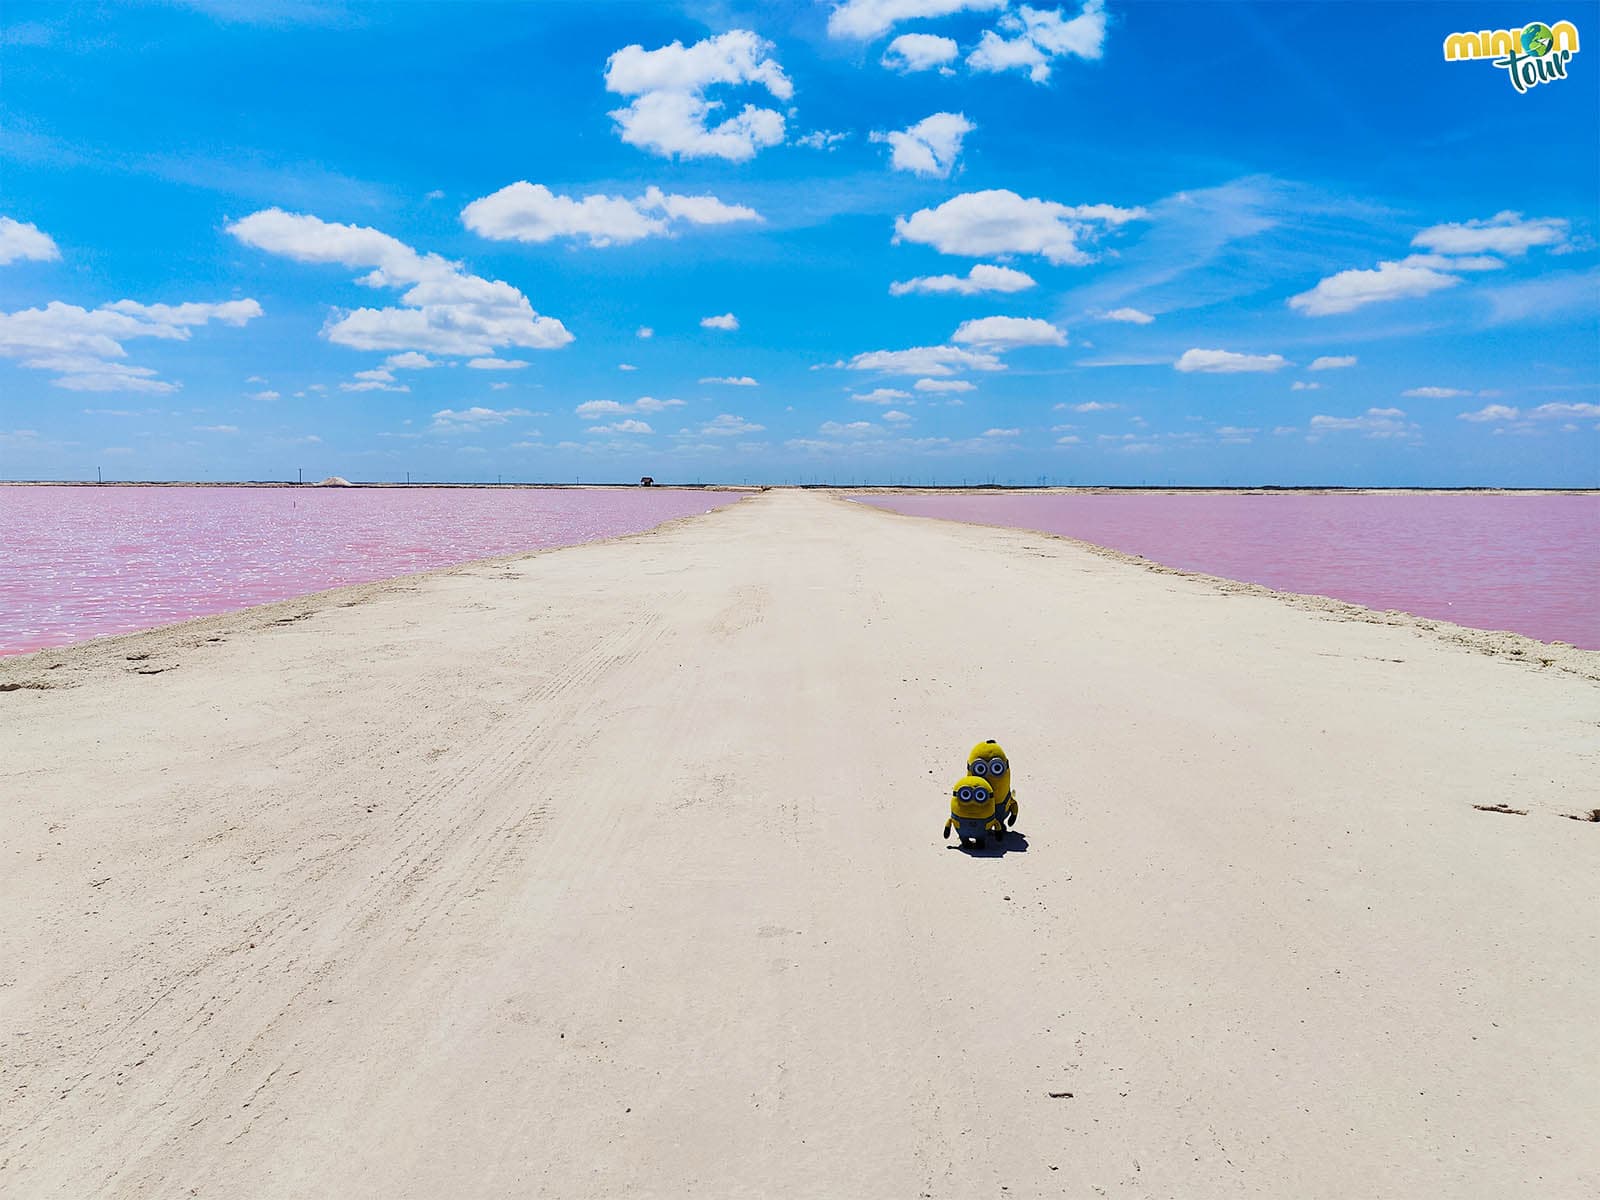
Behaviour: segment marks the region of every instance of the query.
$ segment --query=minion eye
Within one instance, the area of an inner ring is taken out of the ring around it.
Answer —
[[[990,774],[997,776],[1005,773],[1007,769],[1007,764],[1004,758],[996,757],[989,760],[989,766]]]
[[[965,802],[970,802],[973,798],[973,789],[970,787],[961,787],[957,793],[959,799]]]
[[[983,760],[975,760],[970,766],[971,773],[980,777],[985,776],[988,772],[988,764]]]

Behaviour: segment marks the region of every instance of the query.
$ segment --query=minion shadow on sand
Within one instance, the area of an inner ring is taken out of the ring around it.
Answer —
[[[1013,788],[1009,761],[998,744],[990,739],[975,745],[968,757],[967,772],[952,788],[949,817],[943,830],[947,839],[953,829],[957,834],[961,848],[986,849],[991,837],[999,848],[1003,846],[1008,832],[1017,820],[1019,809]]]

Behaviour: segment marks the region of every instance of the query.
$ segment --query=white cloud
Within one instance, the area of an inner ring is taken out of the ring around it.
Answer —
[[[819,428],[819,432],[825,435],[857,437],[868,436],[882,432],[880,427],[866,421],[843,423],[829,421],[822,424]]]
[[[340,392],[410,392],[411,388],[402,384],[388,384],[380,379],[364,379],[354,384],[339,384]]]
[[[619,371],[630,372],[636,371],[638,369],[635,365],[628,363],[619,363],[617,368]]]
[[[948,275],[918,277],[891,283],[889,290],[891,295],[898,296],[916,292],[935,294],[946,293],[970,295],[988,292],[1013,293],[1035,287],[1035,280],[1024,272],[1010,268],[985,264],[975,264],[966,276]]]
[[[853,370],[875,371],[890,374],[933,376],[951,376],[962,370],[993,371],[1005,370],[1004,364],[994,354],[979,350],[968,350],[953,346],[932,346],[890,351],[884,350],[856,354],[844,365]]]
[[[634,202],[621,197],[591,195],[578,200],[551,192],[546,186],[519,181],[469,203],[460,214],[466,227],[486,238],[540,243],[559,238],[586,238],[590,245],[599,246],[631,242],[668,232],[667,221],[650,215]]]
[[[1038,10],[1024,4],[1000,19],[998,28],[1013,36],[1005,37],[993,30],[985,31],[979,45],[966,59],[969,68],[981,72],[1000,72],[1015,69],[1025,69],[1034,83],[1048,82],[1052,59],[1065,55],[1091,60],[1098,60],[1103,53],[1106,30],[1106,15],[1103,0],[1086,0],[1080,14],[1068,20],[1060,10]]]
[[[1314,359],[1307,369],[1311,371],[1316,371],[1351,368],[1357,365],[1357,356],[1351,355],[1349,356],[1321,356]]]
[[[760,214],[746,206],[726,203],[711,194],[696,195],[668,194],[651,185],[639,203],[649,210],[658,209],[666,214],[668,219],[703,226],[762,220]]]
[[[218,303],[145,304],[130,300],[121,300],[102,306],[103,309],[158,324],[184,327],[202,324],[214,319],[236,326],[242,326],[263,312],[254,300],[231,301]]]
[[[892,409],[883,413],[883,420],[891,422],[901,423],[908,422],[912,419],[911,415],[902,411]]]
[[[460,265],[435,254],[424,254],[373,228],[325,222],[311,215],[288,213],[276,208],[260,211],[227,226],[227,231],[247,245],[301,262],[335,264],[369,271],[356,282],[371,288],[404,288],[401,308],[363,308],[331,315],[321,334],[333,343],[366,350],[425,351],[441,354],[485,355],[505,345],[554,350],[574,340],[560,321],[537,313],[522,292],[506,283],[467,274]]]
[[[1600,404],[1588,403],[1547,403],[1531,410],[1524,415],[1534,419],[1600,418]]]
[[[848,132],[841,132],[822,130],[817,130],[808,134],[795,138],[795,144],[802,147],[818,150],[834,150],[838,144],[849,137]]]
[[[531,416],[529,411],[521,409],[494,410],[486,407],[473,407],[463,410],[442,410],[433,414],[433,422],[429,429],[431,433],[448,434],[477,433],[489,428],[502,426],[512,419]]]
[[[611,112],[624,142],[666,157],[717,157],[733,161],[748,161],[760,148],[782,143],[785,132],[784,118],[779,112],[750,105],[713,127],[708,123],[722,102],[707,100],[705,90],[716,85],[760,84],[779,100],[789,100],[794,90],[777,61],[767,56],[772,45],[748,30],[733,30],[686,47],[679,41],[649,52],[636,43],[619,50],[608,59],[605,81],[608,92],[635,97],[627,106]]]
[[[1321,390],[1322,384],[1318,382],[1310,382],[1297,380],[1292,383],[1291,388],[1292,391],[1312,390]]]
[[[992,11],[1004,8],[1007,0],[845,0],[834,6],[828,21],[828,31],[832,37],[871,40],[890,30],[894,24],[908,20],[946,16],[965,11]]]
[[[1430,386],[1408,389],[1401,394],[1405,397],[1442,399],[1447,398],[1453,398],[1472,395],[1471,391],[1445,387]]]
[[[1492,404],[1474,412],[1458,414],[1459,418],[1470,422],[1505,421],[1518,419],[1521,415],[1518,408],[1504,405]]]
[[[588,401],[577,406],[574,410],[575,414],[584,419],[593,419],[597,417],[633,413],[653,413],[684,406],[685,402],[679,399],[671,399],[661,400],[647,395],[627,404],[609,400]]]
[[[1406,421],[1404,411],[1396,408],[1370,408],[1361,416],[1345,418],[1319,414],[1312,417],[1309,424],[1313,437],[1325,432],[1360,432],[1372,438],[1409,438],[1417,436],[1417,425]]]
[[[648,423],[633,419],[627,419],[613,424],[590,427],[587,432],[591,434],[631,434],[640,435],[653,433],[653,429]]]
[[[921,209],[909,218],[897,218],[895,240],[930,245],[944,253],[980,257],[1010,254],[1038,255],[1055,265],[1088,263],[1094,257],[1079,246],[1079,241],[1096,238],[1104,229],[1145,217],[1144,209],[1124,209],[1105,204],[1070,206],[1034,198],[1024,198],[1009,190],[998,189],[961,194],[932,209]]]
[[[55,386],[77,391],[170,393],[180,385],[159,379],[153,369],[117,362],[128,355],[122,343],[137,338],[188,341],[193,328],[215,321],[237,327],[261,315],[261,307],[253,298],[219,303],[145,304],[125,299],[90,310],[53,300],[44,307],[0,314],[0,357],[20,359],[23,367],[56,373]]]
[[[654,334],[653,328],[646,326],[641,326],[636,331],[636,337],[645,340],[653,338]]]
[[[706,317],[701,319],[700,324],[703,328],[714,329],[726,331],[735,331],[739,329],[739,323],[735,315],[730,312],[724,314]]]
[[[466,364],[468,368],[478,370],[520,370],[531,365],[527,360],[510,360],[493,357],[477,357],[469,360]]]
[[[1311,290],[1291,297],[1287,305],[1310,316],[1322,316],[1349,312],[1370,303],[1422,296],[1461,283],[1461,277],[1442,273],[1427,267],[1407,266],[1394,262],[1381,262],[1375,270],[1347,270],[1323,279]]]
[[[966,380],[946,379],[918,379],[913,386],[916,391],[932,393],[962,393],[975,390],[976,385]]]
[[[195,432],[223,434],[235,434],[239,431],[237,426],[223,424],[218,425],[204,426],[197,426],[193,427]]]
[[[739,416],[732,414],[720,414],[715,418],[704,425],[700,432],[705,435],[716,436],[736,436],[764,432],[764,426],[750,422]]]
[[[852,395],[850,399],[856,402],[883,405],[890,405],[897,401],[909,399],[912,394],[902,390],[891,388],[877,388],[870,392]]]
[[[984,33],[979,45],[967,57],[967,66],[977,72],[997,73],[1015,69],[1027,71],[1031,80],[1036,83],[1048,82],[1050,71],[1048,56],[1026,36],[1007,39],[990,29]]]
[[[1420,267],[1443,271],[1458,271],[1477,272],[1503,269],[1506,265],[1503,260],[1490,256],[1473,256],[1453,257],[1436,254],[1411,254],[1400,260],[1400,265],[1408,267]]]
[[[496,381],[489,384],[491,390],[508,390],[511,386],[510,382],[500,381]]]
[[[31,223],[21,222],[9,217],[0,216],[0,266],[23,260],[42,261],[54,261],[60,258],[59,250],[52,238]]]
[[[872,142],[887,142],[891,148],[891,163],[894,168],[926,177],[948,178],[960,152],[964,136],[976,127],[960,113],[939,112],[931,115],[902,131],[872,132]]]
[[[1063,403],[1054,405],[1053,409],[1059,411],[1072,411],[1078,413],[1089,413],[1116,410],[1120,408],[1120,404],[1094,401],[1071,405]]]
[[[984,431],[981,436],[988,438],[1011,438],[1020,436],[1020,429],[1016,428],[991,428]]]
[[[356,382],[342,382],[339,386],[342,391],[354,393],[377,391],[406,393],[410,391],[409,386],[398,383],[390,371],[383,368],[355,372]]]
[[[262,401],[273,401],[281,398],[279,391],[267,389],[252,394],[251,398]]]
[[[705,377],[698,380],[700,384],[717,384],[734,386],[751,387],[758,386],[758,381],[752,377],[746,376],[733,377],[728,376],[724,377]]]
[[[1056,438],[1057,444],[1064,445],[1073,445],[1081,443],[1081,438],[1076,435],[1068,435]]]
[[[1600,404],[1590,403],[1548,403],[1529,410],[1521,410],[1516,407],[1494,404],[1489,405],[1475,412],[1458,414],[1459,418],[1470,422],[1491,422],[1554,420],[1568,421],[1575,420],[1588,420],[1600,418]],[[1569,426],[1564,427],[1569,431],[1576,427]]]
[[[726,204],[713,195],[689,196],[665,193],[652,185],[637,199],[595,194],[578,199],[554,193],[543,185],[518,181],[468,204],[461,212],[463,223],[474,232],[491,239],[543,243],[559,238],[583,238],[596,247],[635,242],[647,237],[671,234],[672,220],[698,225],[716,225],[744,221],[761,221],[760,215],[748,206]]]
[[[974,344],[995,347],[1033,346],[1046,345],[1063,346],[1067,344],[1066,333],[1050,323],[1039,318],[1017,318],[1002,315],[964,321],[951,336],[951,341],[960,344]]]
[[[1569,313],[1592,315],[1596,307],[1596,297],[1600,292],[1600,266],[1593,266],[1584,271],[1548,272],[1522,282],[1485,290],[1491,306],[1490,324],[1546,319]]]
[[[959,52],[958,42],[951,38],[921,33],[908,33],[896,37],[887,47],[881,60],[884,67],[904,73],[912,73],[941,67],[944,73],[949,74],[948,64],[954,61]]]
[[[1289,298],[1289,306],[1314,317],[1352,311],[1370,303],[1422,296],[1463,283],[1460,272],[1496,271],[1506,266],[1501,256],[1522,257],[1531,247],[1548,246],[1557,254],[1573,249],[1567,221],[1555,218],[1524,219],[1519,213],[1505,211],[1489,219],[1438,225],[1420,231],[1411,242],[1426,251],[1395,261],[1384,261],[1373,270],[1347,270],[1323,279],[1311,290]]]
[[[1279,354],[1261,355],[1242,354],[1223,350],[1189,349],[1173,364],[1176,369],[1183,372],[1230,373],[1275,371],[1287,365],[1287,361]]]
[[[1148,325],[1156,319],[1151,315],[1131,307],[1124,307],[1101,314],[1101,319],[1119,322]]]
[[[667,409],[685,406],[685,401],[676,398],[666,399],[659,399],[649,396],[641,396],[633,404],[634,410],[640,412],[660,412]]]
[[[438,365],[435,361],[422,354],[410,351],[391,355],[384,360],[384,367],[391,369],[428,369]]]
[[[1440,254],[1468,255],[1485,253],[1518,256],[1535,246],[1560,246],[1568,238],[1569,222],[1554,218],[1524,219],[1519,212],[1503,211],[1490,218],[1455,224],[1443,224],[1424,229],[1413,238],[1412,244]]]
[[[178,390],[179,385],[158,379],[153,369],[133,366],[123,363],[98,360],[91,356],[57,355],[24,360],[22,365],[29,368],[57,372],[60,377],[52,381],[55,386],[74,391],[168,393]],[[0,330],[0,340],[5,335]]]

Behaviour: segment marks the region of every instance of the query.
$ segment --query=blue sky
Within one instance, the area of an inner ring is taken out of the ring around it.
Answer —
[[[516,480],[812,481],[1600,485],[1600,41],[1600,5],[1084,3],[920,0],[778,3],[341,4],[299,0],[74,6],[7,0],[0,22],[0,477],[22,478],[281,478]],[[1567,19],[1584,39],[1562,77],[1519,92],[1490,61],[1445,62],[1445,35]]]

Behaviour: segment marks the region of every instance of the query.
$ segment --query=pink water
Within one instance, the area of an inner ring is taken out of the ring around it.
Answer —
[[[486,557],[567,545],[648,529],[664,521],[721,507],[737,497],[725,492],[575,489],[558,490],[199,488],[0,486],[0,654],[11,654],[218,613],[338,586],[398,576]]]
[[[1600,494],[1167,494],[897,495],[865,498],[866,502],[911,514],[1054,532],[1130,553],[1170,566],[1262,584],[1279,590],[1328,596],[1382,610],[1397,610],[1483,629],[1515,631],[1535,638],[1600,650]]]

